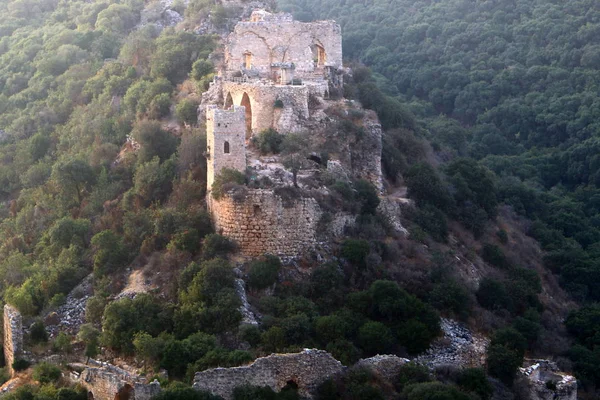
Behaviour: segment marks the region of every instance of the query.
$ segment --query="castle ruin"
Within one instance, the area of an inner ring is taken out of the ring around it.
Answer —
[[[224,62],[215,85],[223,100],[223,109],[213,104],[206,106],[208,207],[213,217],[217,232],[236,241],[243,255],[256,256],[268,253],[280,256],[295,256],[314,247],[316,243],[317,224],[323,212],[313,197],[303,197],[290,201],[281,197],[275,189],[246,189],[234,196],[230,193],[217,200],[210,195],[215,178],[224,167],[245,173],[248,164],[246,146],[254,134],[270,128],[286,133],[306,131],[306,121],[310,118],[309,103],[311,96],[321,99],[327,99],[331,90],[343,87],[342,70],[341,27],[333,21],[304,22],[294,21],[290,14],[273,14],[263,10],[254,10],[249,20],[238,23],[225,42]]]

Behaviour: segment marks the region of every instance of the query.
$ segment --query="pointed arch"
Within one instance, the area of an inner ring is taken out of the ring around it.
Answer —
[[[245,107],[246,132],[246,140],[250,139],[252,135],[252,110],[250,98],[246,92],[245,91],[242,97],[240,105]]]
[[[233,106],[233,100],[232,96],[230,92],[228,92],[226,98],[224,106],[225,110],[226,109],[232,108],[230,107]]]
[[[224,152],[225,154],[229,154],[230,152],[230,145],[228,141],[225,141],[224,144]]]

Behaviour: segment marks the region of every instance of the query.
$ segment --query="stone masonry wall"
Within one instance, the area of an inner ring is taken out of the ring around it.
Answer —
[[[207,148],[208,152],[207,167],[207,185],[210,190],[214,181],[214,176],[220,172],[222,168],[230,168],[245,172],[246,166],[245,133],[246,129],[245,124],[245,108],[241,107],[235,106],[228,110],[222,110],[213,105],[207,106]],[[225,143],[228,142],[228,147],[229,153],[225,153]]]
[[[217,201],[209,196],[209,207],[214,219],[217,232],[237,242],[243,255],[258,256],[266,253],[281,256],[295,256],[314,247],[316,243],[316,228],[322,212],[314,198],[301,198],[285,201],[272,190],[242,188],[238,194],[231,193]]]
[[[194,379],[193,387],[198,390],[206,390],[221,396],[226,400],[232,399],[232,392],[236,387],[245,385],[268,386],[277,391],[281,390],[290,381],[298,385],[299,395],[311,398],[316,388],[325,380],[341,372],[344,368],[342,364],[325,351],[307,349],[300,353],[290,354],[275,354],[258,359],[250,365],[232,368],[218,368],[196,373]]]
[[[227,98],[232,100],[234,105],[241,105],[244,94],[249,97],[252,119],[252,132],[255,134],[272,127],[283,133],[301,131],[301,121],[309,117],[308,101],[309,95],[309,87],[305,85],[294,86],[290,85],[276,85],[266,82],[251,82],[245,83],[223,82],[223,97],[227,108]],[[274,105],[276,100],[281,100],[284,109],[276,109]]]
[[[227,38],[225,55],[226,69],[230,71],[238,71],[245,68],[246,54],[251,52],[251,71],[257,73],[262,77],[271,77],[272,64],[283,63],[293,63],[295,68],[295,76],[299,78],[310,78],[319,67],[316,62],[315,48],[316,44],[325,50],[326,55],[322,66],[337,68],[342,67],[342,39],[340,25],[332,21],[320,21],[307,23],[292,20],[290,14],[273,14],[265,13],[253,22],[252,18],[258,15],[256,11],[250,21],[239,22],[232,33]]]
[[[22,356],[23,350],[23,340],[22,317],[20,313],[13,307],[7,304],[4,306],[3,323],[3,330],[4,328],[3,337],[3,345],[5,360],[10,375],[13,376],[14,372],[12,365],[14,361]]]
[[[86,368],[81,374],[79,378],[80,384],[88,390],[93,396],[93,400],[116,400],[126,398],[130,400],[149,400],[161,391],[160,384],[156,381],[150,383],[140,382],[138,376],[132,375],[117,367],[110,365],[106,365],[101,367],[96,367]]]

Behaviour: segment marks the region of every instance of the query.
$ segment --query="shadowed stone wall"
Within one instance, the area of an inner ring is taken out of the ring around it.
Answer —
[[[138,376],[130,374],[123,370],[112,365],[107,364],[101,367],[86,368],[81,374],[79,378],[80,384],[88,390],[94,400],[149,400],[161,391],[160,384],[156,381],[149,383],[142,382]]]
[[[3,347],[6,365],[11,378],[14,374],[14,371],[12,367],[13,362],[21,357],[23,352],[23,340],[22,317],[20,313],[13,307],[7,304],[4,306],[3,323],[3,330],[4,328],[3,337]]]
[[[266,253],[281,256],[295,256],[314,247],[316,243],[316,233],[317,225],[322,213],[317,201],[313,198],[303,197],[285,200],[273,190],[240,188],[239,193],[229,193],[218,201],[208,196],[209,207],[214,219],[217,233],[221,234],[237,242],[243,255],[258,256]]]
[[[275,354],[258,359],[250,365],[232,368],[218,368],[196,373],[194,379],[193,387],[198,390],[206,390],[221,396],[226,400],[232,399],[233,390],[237,387],[245,385],[268,386],[278,392],[290,382],[297,384],[300,395],[311,398],[316,388],[325,380],[343,371],[344,367],[328,353],[322,350],[306,349],[300,353],[288,354]]]

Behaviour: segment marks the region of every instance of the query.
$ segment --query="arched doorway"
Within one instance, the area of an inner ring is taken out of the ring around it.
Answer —
[[[244,92],[240,105],[245,107],[246,132],[246,140],[250,139],[252,135],[252,112],[251,105],[249,97],[246,92],[245,94]]]
[[[232,93],[228,93],[226,97],[226,98],[224,106],[225,109],[229,109],[232,105],[233,107],[233,100],[231,94]]]
[[[132,386],[128,384],[125,384],[119,391],[115,396],[114,400],[130,400],[134,399],[134,390]]]
[[[326,52],[324,46],[318,43],[314,43],[312,47],[311,48],[313,54],[313,58],[315,65],[315,67],[321,67],[325,65],[327,58]]]

